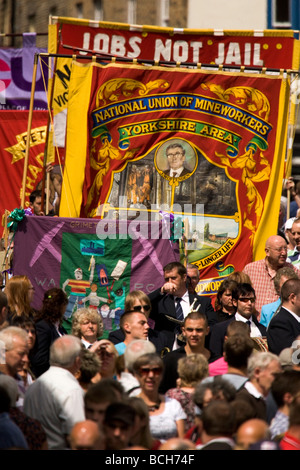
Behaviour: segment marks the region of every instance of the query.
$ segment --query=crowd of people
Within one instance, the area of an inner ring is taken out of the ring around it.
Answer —
[[[0,448],[35,450],[159,450],[300,450],[300,273],[298,261],[300,250],[300,219],[294,218],[284,225],[289,233],[280,231],[266,240],[264,258],[247,264],[241,272],[233,272],[222,282],[215,298],[198,294],[199,270],[195,265],[172,262],[163,267],[164,277],[161,287],[148,295],[139,290],[129,291],[118,328],[105,337],[103,321],[98,309],[80,305],[71,318],[71,331],[62,328],[69,299],[62,288],[54,287],[46,291],[39,310],[32,308],[33,286],[28,276],[12,275],[0,292]]]

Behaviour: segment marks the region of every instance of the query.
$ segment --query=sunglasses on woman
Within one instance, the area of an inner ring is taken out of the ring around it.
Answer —
[[[135,306],[129,311],[132,312],[141,312],[143,308],[146,312],[150,311],[150,308],[152,308],[148,305],[137,305],[139,306]]]
[[[159,376],[162,372],[162,368],[158,366],[154,366],[156,367],[143,367],[139,368],[139,375],[142,376],[147,376],[151,372],[154,374],[152,375]]]

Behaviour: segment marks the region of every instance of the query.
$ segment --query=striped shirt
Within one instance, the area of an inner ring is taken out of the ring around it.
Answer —
[[[299,252],[296,247],[294,250],[289,250],[287,255],[288,257],[287,259],[295,266],[299,269],[300,267],[300,252]]]
[[[80,280],[72,279],[74,280],[70,280],[68,284],[71,288],[71,293],[77,295],[85,295],[87,287],[88,288],[90,288],[90,281]]]
[[[274,279],[275,275],[272,276],[267,266],[266,259],[262,259],[248,264],[244,267],[243,272],[247,274],[250,277],[252,285],[255,290],[256,298],[256,309],[260,315],[262,306],[277,301],[279,296],[275,289],[274,283]],[[286,262],[282,267],[292,267],[299,275],[300,271],[290,263]]]

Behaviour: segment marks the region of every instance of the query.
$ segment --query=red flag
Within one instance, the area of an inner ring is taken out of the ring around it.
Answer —
[[[1,164],[0,183],[1,187],[0,214],[2,216],[6,210],[11,211],[16,208],[19,208],[21,203],[21,193],[27,137],[28,117],[28,111],[1,111],[0,116],[0,152]],[[42,178],[44,154],[44,150],[46,138],[48,111],[33,111],[32,122],[30,134],[30,146],[25,191],[25,207],[29,206],[29,195],[35,189],[37,184]]]

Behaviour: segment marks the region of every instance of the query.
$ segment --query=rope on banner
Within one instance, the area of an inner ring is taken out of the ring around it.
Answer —
[[[110,62],[114,58],[116,62],[121,62],[138,64],[142,65],[144,64],[158,66],[171,66],[176,67],[178,62],[174,61],[163,61],[140,59],[135,58],[135,59],[108,54],[98,53],[97,52],[84,49],[76,48],[76,50],[91,54],[92,55],[70,54],[40,53],[36,54],[45,57],[73,58],[73,60],[92,60],[93,56],[96,56],[97,61],[106,62]],[[282,69],[250,66],[215,64],[209,64],[201,63],[200,67],[209,69],[225,71],[241,71],[242,67],[244,72],[256,72],[265,73],[266,69],[270,73],[280,73]],[[180,62],[180,67],[192,67],[199,68],[199,63],[193,62]],[[298,74],[299,70],[287,69],[283,69],[285,73],[291,73]],[[74,47],[65,45],[63,47],[74,50]]]

